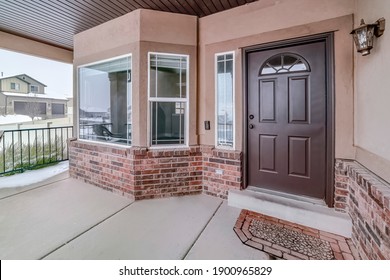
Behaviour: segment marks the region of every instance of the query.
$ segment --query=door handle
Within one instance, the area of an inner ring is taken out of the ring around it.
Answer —
[[[253,124],[249,124],[249,129],[253,129],[254,127],[254,125]]]

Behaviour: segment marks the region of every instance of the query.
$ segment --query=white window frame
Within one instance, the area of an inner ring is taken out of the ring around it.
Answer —
[[[38,93],[39,91],[39,86],[34,84],[31,84],[30,87],[30,92],[33,93]],[[36,91],[32,91],[32,87],[36,87],[37,90]]]
[[[214,70],[215,76],[215,144],[216,148],[230,150],[235,150],[236,142],[236,132],[235,134],[236,128],[236,112],[235,107],[236,103],[235,98],[235,52],[233,51],[228,51],[226,52],[216,53],[214,63],[215,61],[215,66]],[[232,130],[233,136],[233,145],[231,146],[219,145],[218,142],[218,57],[224,55],[229,55],[227,54],[232,54],[233,67],[232,78],[232,88],[233,106],[232,104],[233,110],[233,132]]]
[[[131,147],[133,143],[133,127],[132,130],[131,145],[127,145],[119,143],[108,142],[91,140],[89,139],[80,139],[80,117],[79,113],[80,105],[80,93],[79,72],[80,68],[86,67],[118,59],[126,57],[130,57],[131,59],[130,63],[131,81],[131,87],[133,79],[132,75],[133,61],[132,57],[132,53],[122,55],[113,57],[106,59],[100,60],[85,64],[77,66],[76,78],[77,86],[77,102],[76,100],[77,106],[76,110],[77,112],[76,122],[77,124],[77,130],[75,134],[77,136],[77,140],[90,143],[97,143],[103,145],[113,146],[120,147]],[[133,123],[132,119],[133,115],[133,105],[132,107],[131,118],[130,122]],[[133,90],[131,89],[132,93],[131,98],[133,98]]]
[[[10,90],[20,90],[20,84],[15,82],[11,82],[10,88],[12,89]],[[14,88],[12,88],[12,85],[14,85]]]
[[[190,115],[189,110],[190,106],[189,105],[190,101],[189,96],[189,87],[190,83],[189,79],[190,61],[190,56],[186,54],[169,53],[161,52],[148,52],[148,79],[147,92],[148,96],[147,117],[147,139],[149,148],[153,149],[176,148],[181,148],[189,146],[189,117]],[[150,97],[150,61],[151,55],[158,55],[179,56],[187,58],[186,81],[186,98],[178,98],[156,97]],[[154,145],[152,144],[151,129],[151,102],[178,102],[185,103],[185,109],[184,138],[184,144],[160,144]]]

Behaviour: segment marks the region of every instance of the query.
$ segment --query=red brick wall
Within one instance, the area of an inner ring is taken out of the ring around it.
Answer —
[[[348,176],[346,168],[345,170],[344,162],[340,160],[336,160],[335,167],[335,184],[334,205],[335,209],[342,212],[347,212],[348,204],[347,202],[349,193],[348,186],[349,179]]]
[[[344,189],[345,183],[347,187],[348,195],[344,209],[348,212],[351,217],[353,225],[352,234],[352,240],[363,259],[390,259],[390,185],[379,178],[374,174],[356,162],[350,161],[336,160],[336,185],[343,186],[339,189]]]
[[[215,149],[211,146],[202,146],[203,164],[203,187],[204,193],[222,198],[227,199],[229,190],[234,188],[238,190],[242,188],[242,153],[238,151],[224,150]]]
[[[135,199],[142,199],[157,198],[171,196],[178,196],[190,194],[198,194],[202,192],[202,156],[199,147],[191,147],[186,149],[162,150],[148,150],[145,148],[130,148],[132,152],[130,156],[133,160],[134,191]]]
[[[99,145],[78,141],[69,141],[69,162],[70,166],[69,171],[71,176],[102,188],[134,199],[134,177],[132,174],[133,165],[132,160],[129,156],[131,153],[130,148],[118,148],[105,145]]]
[[[237,151],[224,151],[205,146],[196,146],[188,148],[167,150],[151,150],[139,147],[115,147],[102,144],[79,141],[70,141],[70,173],[72,177],[80,179],[108,190],[131,198],[135,200],[202,193],[222,198],[227,199],[229,189],[240,189],[242,185],[242,153]]]

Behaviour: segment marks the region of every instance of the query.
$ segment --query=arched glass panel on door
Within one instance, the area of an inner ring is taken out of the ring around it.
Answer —
[[[287,53],[281,53],[283,54],[278,54],[269,58],[260,68],[259,75],[276,74],[288,73],[293,72],[303,72],[310,71],[310,68],[308,64],[305,59],[295,54]]]

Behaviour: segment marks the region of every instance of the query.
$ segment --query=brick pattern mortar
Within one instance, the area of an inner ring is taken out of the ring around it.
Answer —
[[[144,199],[186,195],[191,194],[198,194],[202,192],[202,157],[199,147],[189,147],[191,148],[166,150],[149,150],[145,148],[131,148],[131,156],[133,160],[132,164],[134,180],[134,191],[135,199]]]
[[[68,145],[69,149],[69,168],[70,176],[84,181],[91,184],[96,185],[102,188],[128,197],[134,199],[134,180],[132,160],[130,156],[130,148],[119,148],[108,146],[92,144],[80,141],[74,141],[70,140]]]
[[[353,225],[352,232],[352,240],[363,259],[390,259],[390,185],[356,162],[337,159],[336,162],[336,175],[335,179],[336,189],[335,203],[341,208],[348,212],[351,217]]]
[[[70,173],[72,177],[82,180],[118,194],[126,196],[136,200],[203,193],[227,199],[228,189],[240,189],[242,181],[241,168],[242,153],[235,151],[219,151],[209,147],[194,146],[189,148],[156,150],[139,147],[118,147],[95,143],[74,140],[69,142],[70,152]]]
[[[228,191],[234,189],[238,190],[242,188],[242,153],[238,151],[228,150],[222,150],[216,149],[212,146],[202,146],[203,164],[203,189],[204,193],[222,198],[227,199],[228,195]]]

